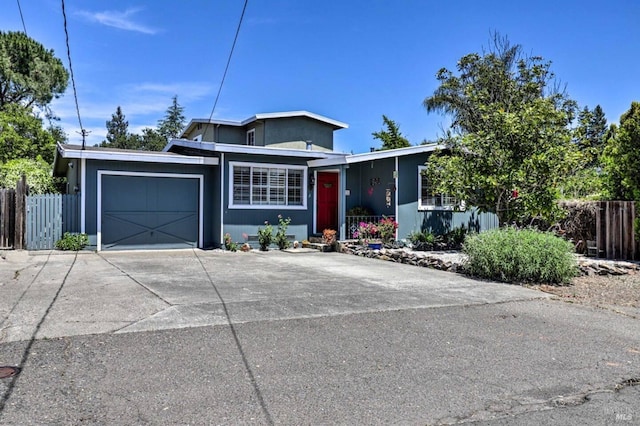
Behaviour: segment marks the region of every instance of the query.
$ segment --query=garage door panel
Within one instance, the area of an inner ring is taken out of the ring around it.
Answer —
[[[199,231],[199,179],[189,178],[167,177],[102,175],[102,248],[138,248],[157,247],[170,248],[197,247]]]

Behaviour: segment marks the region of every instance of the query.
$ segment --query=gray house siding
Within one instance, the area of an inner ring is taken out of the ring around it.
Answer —
[[[217,125],[209,125],[215,128],[214,137],[213,141],[221,143],[230,144],[240,144],[244,145],[246,142],[246,130],[244,127],[226,126],[220,125],[222,126],[217,127]]]
[[[476,232],[497,227],[497,217],[491,213],[480,213],[476,208],[469,208],[464,211],[453,211],[431,210],[424,211],[418,210],[418,171],[418,167],[424,165],[428,158],[428,154],[399,157],[398,225],[398,239],[406,239],[411,232],[427,230],[436,234],[441,234],[449,231],[457,227],[463,226]]]
[[[266,146],[295,141],[312,141],[314,146],[323,148],[329,150],[333,150],[333,130],[332,126],[304,117],[292,117],[290,118],[285,118],[265,120],[264,127],[264,143]],[[304,149],[304,146],[298,146],[297,149]]]
[[[214,237],[219,233],[219,213],[216,217],[215,207],[215,199],[210,195],[217,185],[217,167],[181,165],[173,164],[147,163],[134,162],[128,163],[119,161],[87,160],[86,165],[85,188],[80,189],[85,195],[85,232],[89,235],[90,246],[96,249],[97,241],[97,188],[98,170],[133,172],[164,173],[197,174],[203,175],[204,195],[203,218],[203,240],[202,244],[204,248],[216,246],[218,238]],[[123,187],[122,192],[127,190]]]
[[[230,196],[229,192],[230,184],[230,162],[237,162],[263,164],[267,167],[271,167],[275,164],[287,165],[306,166],[306,160],[300,159],[262,155],[258,156],[231,154],[225,154],[224,158],[223,213],[223,234],[229,233],[233,241],[244,243],[249,236],[251,245],[258,245],[255,239],[259,228],[264,227],[265,220],[274,226],[274,232],[277,227],[279,214],[284,218],[291,217],[291,222],[288,228],[287,235],[293,235],[295,240],[301,241],[307,238],[312,231],[313,215],[313,189],[309,187],[308,180],[304,188],[306,192],[306,209],[292,209],[285,206],[254,209],[230,208]],[[309,170],[307,169],[304,174],[306,179],[308,179]]]

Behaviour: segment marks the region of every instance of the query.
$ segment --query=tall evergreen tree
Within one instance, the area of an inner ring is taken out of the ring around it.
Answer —
[[[599,104],[592,110],[585,106],[579,113],[577,126],[574,131],[574,139],[580,151],[585,155],[585,167],[592,167],[599,164],[599,160],[605,145],[605,134],[607,130],[607,122],[603,111]]]
[[[382,141],[382,146],[379,150],[386,150],[407,147],[411,146],[410,142],[404,137],[400,131],[399,126],[395,121],[390,119],[386,115],[382,115],[383,123],[387,128],[387,130],[382,130],[377,132],[373,132],[372,135],[374,139],[378,139]]]
[[[165,117],[158,122],[158,131],[167,141],[180,136],[185,125],[185,117],[183,114],[184,108],[178,104],[177,95],[172,98],[172,103],[166,111]]]
[[[0,32],[0,110],[9,104],[20,104],[26,107],[39,107],[45,109],[54,98],[58,98],[66,89],[69,76],[60,59],[55,57],[53,50],[48,50],[41,44],[21,32]]]
[[[112,118],[106,122],[107,133],[105,142],[104,140],[99,146],[104,147],[123,149],[138,149],[140,146],[140,136],[129,134],[128,129],[129,124],[120,106],[118,106],[115,113],[112,114]]]

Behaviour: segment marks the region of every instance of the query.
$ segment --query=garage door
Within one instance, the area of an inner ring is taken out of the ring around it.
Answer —
[[[101,174],[101,239],[101,249],[173,248],[189,248],[198,246],[199,226],[199,191],[200,179],[192,178],[148,176]]]

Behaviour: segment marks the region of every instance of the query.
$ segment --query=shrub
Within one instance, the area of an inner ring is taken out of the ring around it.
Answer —
[[[574,256],[572,245],[566,241],[547,232],[542,232],[531,229],[518,229],[510,227],[488,231],[478,234],[468,236],[464,244],[463,250],[468,255],[467,272],[475,276],[505,282],[522,283],[526,282],[531,283],[535,282],[553,284],[564,284],[569,282],[571,278],[577,275],[577,262]]]
[[[385,217],[383,215],[383,219],[380,220],[378,224],[378,231],[383,242],[388,243],[394,240],[395,238],[396,231],[398,227],[398,223],[394,219]]]
[[[224,243],[225,249],[233,252],[237,252],[238,244],[231,239],[231,235],[227,232],[224,236]]]
[[[439,242],[439,238],[430,232],[425,230],[421,232],[414,232],[410,233],[408,237],[412,244],[413,249],[417,251],[422,251],[433,250],[437,242]]]
[[[57,250],[74,251],[78,251],[84,248],[88,243],[88,238],[87,234],[82,233],[78,234],[74,234],[67,232],[65,232],[62,238],[56,242],[55,246]]]
[[[263,228],[258,227],[258,240],[260,247],[260,251],[267,251],[272,241],[273,237],[273,229],[272,225],[270,225],[268,221],[264,221],[265,227]]]
[[[323,242],[328,245],[333,245],[336,241],[336,231],[332,229],[324,229],[323,232]]]
[[[280,215],[278,215],[279,225],[278,223],[278,228],[275,235],[275,242],[281,251],[288,248],[290,244],[287,238],[286,232],[289,224],[290,224],[291,220],[290,218],[285,219]]]
[[[460,226],[453,229],[444,235],[444,241],[447,248],[450,249],[459,250],[462,246],[466,238],[467,234],[467,230],[464,226]]]

